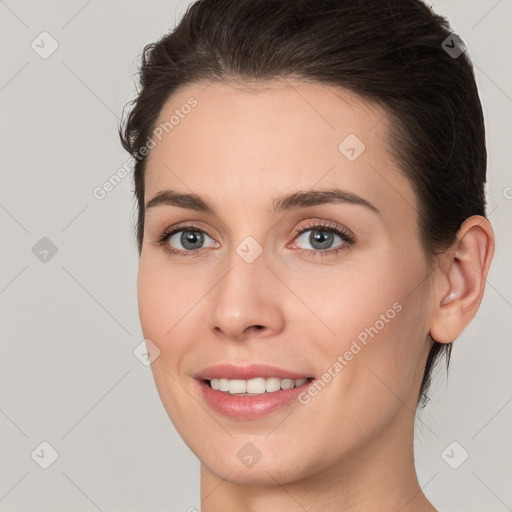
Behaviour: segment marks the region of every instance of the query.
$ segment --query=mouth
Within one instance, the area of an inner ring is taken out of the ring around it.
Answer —
[[[222,415],[238,420],[256,420],[285,407],[291,407],[295,402],[300,401],[300,396],[315,379],[307,374],[262,364],[254,364],[247,366],[236,366],[229,364],[221,364],[204,369],[194,376],[199,387],[199,395],[204,400],[205,406]]]
[[[205,405],[224,416],[238,420],[257,420],[279,409],[292,406],[295,402],[300,401],[300,396],[315,379],[311,378],[303,378],[297,379],[297,386],[295,380],[269,377],[265,378],[255,378],[247,380],[217,378],[198,380],[200,394],[205,402]],[[222,391],[213,387],[220,387],[221,385],[228,391]],[[263,381],[265,385],[265,391],[263,391]],[[267,392],[267,382],[270,386]]]

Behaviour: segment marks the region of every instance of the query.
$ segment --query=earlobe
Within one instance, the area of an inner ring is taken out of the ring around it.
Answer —
[[[431,337],[441,343],[451,343],[460,335],[474,317],[482,300],[489,268],[494,252],[494,237],[492,229],[488,220],[480,216],[473,216],[465,220],[457,234],[456,240],[452,246],[444,255],[449,260],[444,262],[442,271],[440,268],[440,284],[436,293],[438,298],[431,317],[430,330]]]

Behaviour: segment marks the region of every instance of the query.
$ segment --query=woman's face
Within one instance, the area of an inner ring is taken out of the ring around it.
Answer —
[[[173,96],[162,110],[147,162],[145,198],[146,204],[163,191],[170,191],[146,208],[143,243],[138,278],[138,303],[143,334],[161,351],[151,365],[160,398],[177,431],[209,471],[236,483],[287,483],[339,464],[356,471],[355,462],[379,448],[390,453],[410,440],[417,397],[428,350],[427,339],[431,300],[428,295],[426,257],[419,243],[417,201],[410,182],[398,171],[387,140],[388,120],[383,110],[341,89],[296,81],[271,81],[257,87],[216,83],[188,86]],[[229,391],[213,390],[207,380],[214,379],[213,386]],[[250,396],[236,395],[246,390],[248,380]],[[171,230],[176,232],[158,243]]]

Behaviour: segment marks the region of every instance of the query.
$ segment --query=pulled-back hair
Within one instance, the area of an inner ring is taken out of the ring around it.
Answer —
[[[154,129],[163,106],[179,89],[194,83],[216,81],[258,82],[278,78],[297,78],[344,88],[384,107],[390,121],[390,149],[404,174],[410,181],[417,196],[420,237],[428,262],[451,245],[462,222],[472,215],[485,215],[486,150],[484,120],[472,66],[461,40],[453,34],[446,18],[435,14],[419,0],[200,0],[190,5],[178,25],[158,41],[144,47],[140,71],[140,89],[119,132],[123,146],[135,158],[134,191],[138,207],[137,240],[140,255],[142,247],[144,224],[144,179],[147,151],[141,151]],[[448,366],[452,344],[443,344],[431,339],[432,344],[427,360],[418,400],[426,397],[433,367],[444,352]]]

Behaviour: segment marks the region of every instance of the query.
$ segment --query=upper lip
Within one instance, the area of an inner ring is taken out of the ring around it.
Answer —
[[[309,375],[265,364],[253,364],[246,366],[237,366],[230,364],[218,364],[204,369],[195,375],[196,378],[202,380],[210,380],[214,378],[223,378],[231,380],[239,379],[242,380],[247,380],[260,377],[264,378],[275,377],[282,379],[294,379],[292,380],[311,377]]]

